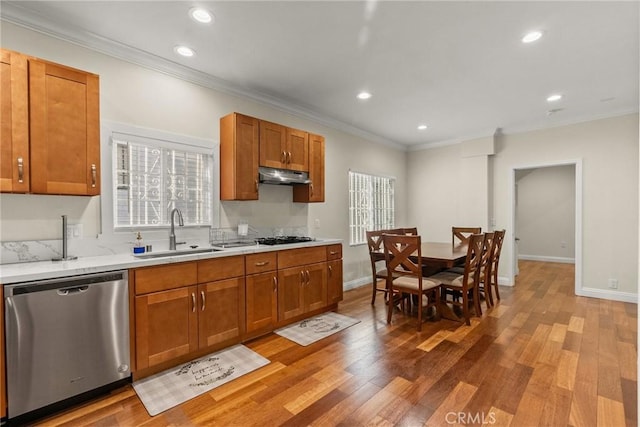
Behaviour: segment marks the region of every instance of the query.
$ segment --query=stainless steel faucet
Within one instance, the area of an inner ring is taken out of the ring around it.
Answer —
[[[51,260],[56,261],[62,261],[73,260],[77,259],[77,256],[68,255],[67,246],[68,245],[67,238],[67,216],[62,214],[62,256]]]
[[[176,239],[174,221],[176,212],[178,216],[178,226],[184,226],[183,217],[181,211],[177,208],[175,208],[170,212],[171,226],[169,237],[169,250],[176,250],[177,244],[182,244],[186,242],[182,242],[176,243]]]

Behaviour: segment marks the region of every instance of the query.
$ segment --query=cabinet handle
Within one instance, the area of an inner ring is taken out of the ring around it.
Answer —
[[[201,291],[201,296],[202,302],[201,311],[204,311],[206,306],[205,297],[205,292],[203,291]]]
[[[313,183],[311,183],[310,186],[310,193],[312,197],[314,194],[314,190]]]
[[[195,293],[193,293],[191,294],[192,300],[192,312],[196,312],[196,298]]]
[[[255,180],[255,188],[257,194],[258,191],[258,187],[259,183],[258,180]]]
[[[273,282],[274,286],[273,289],[275,293],[277,290],[277,285],[278,283],[277,278],[274,274],[273,278]]]
[[[288,158],[287,163],[290,164],[291,164],[291,152],[287,152]]]
[[[285,151],[282,151],[281,156],[281,163],[282,163],[286,164],[287,160],[286,153]]]
[[[23,183],[24,171],[23,157],[19,157],[17,158],[18,176],[18,181],[19,183]]]
[[[94,188],[96,187],[97,179],[97,169],[95,164],[92,164],[91,167],[92,182],[91,187]]]
[[[328,266],[329,275],[332,276],[332,266]]]
[[[338,251],[330,251],[330,255],[334,255],[338,254]]]
[[[305,276],[304,272],[305,274],[304,270],[301,270],[300,275],[301,279],[301,283],[302,285],[306,284]]]
[[[310,281],[310,274],[308,270],[306,270],[306,275],[307,279],[306,282],[307,280],[307,285],[309,285]]]
[[[260,266],[265,266],[269,264],[269,261],[264,261],[262,262],[257,262],[256,261],[255,266],[262,267]]]

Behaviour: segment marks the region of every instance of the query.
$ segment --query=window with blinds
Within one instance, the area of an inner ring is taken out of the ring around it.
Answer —
[[[366,231],[393,228],[395,223],[394,214],[394,186],[395,180],[391,178],[360,173],[349,171],[349,209],[350,245],[366,244]]]
[[[212,219],[213,155],[200,148],[176,143],[172,144],[165,141],[159,145],[152,139],[113,134],[114,200],[114,228],[145,227],[164,227],[170,225],[169,214],[174,207],[181,210],[185,224],[194,226],[211,225]]]

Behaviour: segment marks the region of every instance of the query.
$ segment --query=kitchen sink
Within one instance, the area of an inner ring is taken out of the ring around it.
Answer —
[[[216,243],[212,243],[212,246],[220,250],[227,248],[231,248],[246,247],[255,246],[257,245],[255,241],[228,241],[230,242]]]
[[[139,254],[134,254],[134,257],[144,259],[165,257],[174,256],[187,255],[194,254],[209,253],[221,251],[222,249],[207,247],[209,248],[194,248],[174,250],[168,250],[152,252],[148,252]]]

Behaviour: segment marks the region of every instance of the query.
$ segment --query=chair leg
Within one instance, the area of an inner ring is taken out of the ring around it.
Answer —
[[[422,304],[422,294],[418,294],[418,314],[418,320],[417,331],[421,333],[422,327],[422,313],[423,309]]]
[[[393,301],[393,291],[391,287],[388,292],[388,295],[390,295],[390,297],[387,304],[387,323],[389,324],[391,323],[391,319],[394,306]]]
[[[490,282],[490,286],[495,288],[496,297],[497,301],[500,301],[500,296],[498,284],[498,280],[497,271],[492,271],[492,279]]]
[[[470,326],[470,316],[469,309],[468,292],[463,292],[462,298],[463,302],[463,314],[465,321],[466,325]]]
[[[473,299],[474,309],[477,317],[481,317],[482,315],[482,311],[479,296],[479,291],[478,286],[473,286],[475,287],[471,290]]]
[[[374,274],[372,284],[373,291],[372,294],[371,305],[375,305],[375,301],[377,292],[377,286],[378,280],[376,276]]]

